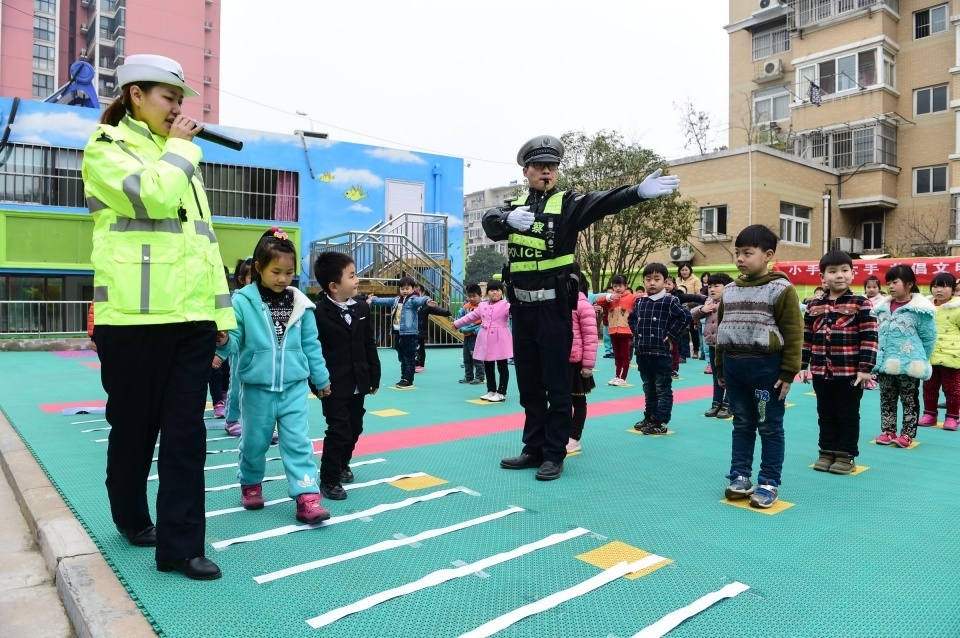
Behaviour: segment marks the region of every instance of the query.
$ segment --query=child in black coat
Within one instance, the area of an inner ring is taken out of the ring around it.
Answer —
[[[353,482],[354,477],[349,464],[363,427],[364,397],[377,392],[380,383],[381,369],[367,303],[357,302],[354,298],[358,293],[359,283],[354,262],[348,255],[337,252],[324,252],[319,255],[314,265],[315,276],[324,294],[319,295],[315,312],[320,340],[331,379],[331,394],[320,401],[327,424],[320,467],[320,490],[327,499],[346,500],[347,494],[341,484]]]

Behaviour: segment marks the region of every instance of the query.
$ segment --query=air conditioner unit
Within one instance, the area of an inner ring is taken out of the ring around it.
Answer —
[[[770,60],[764,63],[764,65],[761,77],[766,79],[781,76],[783,75],[782,63],[782,59],[773,59],[775,60]]]
[[[79,58],[82,60],[86,60],[87,53],[87,49],[86,48],[79,50]]]
[[[694,259],[695,253],[693,247],[688,244],[684,244],[682,245],[674,246],[670,248],[669,255],[672,262],[689,262]]]
[[[859,254],[863,252],[863,242],[859,239],[847,237],[835,237],[834,242],[833,249],[849,253]]]
[[[85,34],[88,32],[88,28],[86,23],[81,23],[80,29],[81,33]]]

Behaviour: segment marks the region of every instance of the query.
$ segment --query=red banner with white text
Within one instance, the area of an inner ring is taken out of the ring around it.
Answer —
[[[960,257],[932,257],[924,258],[877,259],[876,260],[860,259],[853,261],[854,277],[854,285],[862,286],[866,279],[872,275],[877,277],[881,282],[885,282],[885,274],[892,266],[900,264],[910,266],[916,275],[918,286],[929,285],[936,273],[949,272],[960,280]],[[775,262],[773,270],[786,273],[794,285],[821,285],[819,261],[791,261],[789,262]]]

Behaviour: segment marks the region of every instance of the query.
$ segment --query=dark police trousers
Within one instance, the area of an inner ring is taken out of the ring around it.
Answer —
[[[321,400],[322,412],[327,423],[320,466],[320,482],[335,485],[340,485],[340,472],[348,469],[355,447],[363,429],[364,403],[365,395],[357,393],[347,397],[327,397]]]
[[[525,307],[515,302],[510,309],[512,315],[515,369],[520,403],[526,411],[523,438],[523,453],[544,461],[560,462],[564,460],[572,423],[572,402],[569,360],[572,344],[572,311],[559,312],[555,303]]]
[[[165,560],[203,556],[205,528],[204,486],[204,466],[206,458],[206,432],[203,418],[207,389],[215,348],[216,328],[212,321],[140,326],[96,325],[94,337],[101,363],[101,381],[107,394],[106,419],[111,426],[107,454],[106,484],[113,520],[118,528],[136,532],[151,525],[147,493],[147,482],[158,436],[161,432],[157,467],[159,479],[156,507],[157,548],[155,558]]]

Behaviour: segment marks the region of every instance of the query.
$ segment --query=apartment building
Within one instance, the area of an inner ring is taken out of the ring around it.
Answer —
[[[489,239],[483,231],[481,221],[483,213],[490,208],[506,205],[510,201],[516,198],[519,183],[515,181],[503,186],[490,188],[466,194],[463,199],[463,234],[465,245],[465,258],[469,259],[480,247],[491,247],[502,254],[506,254],[506,241],[495,242]]]
[[[763,223],[778,231],[782,241],[779,259],[817,259],[829,247],[865,255],[919,256],[944,251],[960,251],[957,218],[960,189],[960,84],[960,1],[915,0],[730,0],[729,47],[729,150],[673,161],[673,171],[681,176],[684,194],[695,199],[699,211],[698,228],[683,251],[705,264],[730,261],[736,232],[749,223]]]
[[[69,81],[71,64],[80,60],[88,62],[95,70],[94,83],[101,106],[109,104],[118,93],[116,69],[129,54],[154,53],[174,58],[182,65],[187,83],[201,94],[199,98],[185,102],[184,110],[187,115],[208,123],[219,122],[220,0],[7,0],[0,3],[0,95],[25,99],[43,100]]]

